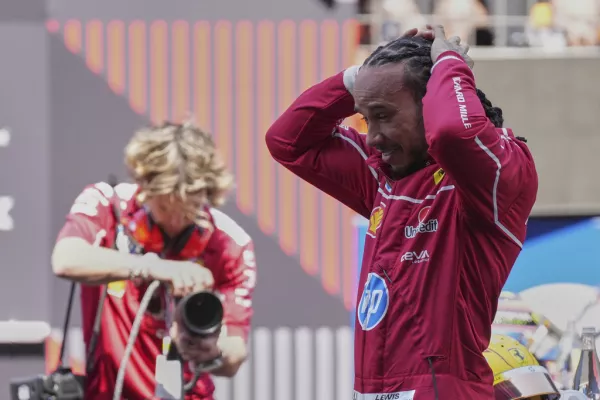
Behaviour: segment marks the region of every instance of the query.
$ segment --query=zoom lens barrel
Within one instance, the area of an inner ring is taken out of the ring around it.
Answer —
[[[198,292],[187,295],[178,302],[176,310],[176,321],[182,326],[193,336],[208,336],[218,331],[221,327],[224,314],[223,306],[219,298],[214,294],[210,292]]]

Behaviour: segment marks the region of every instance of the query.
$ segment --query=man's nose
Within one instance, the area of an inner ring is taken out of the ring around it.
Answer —
[[[370,127],[369,127],[367,132],[366,139],[366,144],[370,147],[376,147],[382,145],[383,139],[382,135],[377,131]]]

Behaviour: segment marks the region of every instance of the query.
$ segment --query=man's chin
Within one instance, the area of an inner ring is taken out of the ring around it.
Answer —
[[[395,151],[390,153],[382,153],[381,158],[383,162],[389,166],[392,171],[397,171],[405,169],[407,167],[405,158],[401,151]]]
[[[391,151],[393,152],[386,153],[382,153],[381,156],[383,162],[391,166],[393,166],[397,165],[401,163],[399,159],[398,161],[399,156],[398,151]]]
[[[400,179],[406,175],[407,168],[403,165],[395,163],[395,164],[386,163],[387,168],[389,176],[391,179],[396,180]]]
[[[406,174],[406,168],[399,166],[389,165],[389,169],[391,176],[392,179],[396,180],[401,178],[405,176]]]
[[[392,179],[397,180],[409,175],[422,168],[423,168],[424,164],[418,163],[412,163],[408,164],[404,163],[388,163],[390,173]]]

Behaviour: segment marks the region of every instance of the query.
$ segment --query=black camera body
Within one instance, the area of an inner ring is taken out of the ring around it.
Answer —
[[[84,385],[85,377],[74,374],[70,368],[61,367],[49,375],[40,375],[29,377],[12,379],[10,382],[10,395],[11,400],[83,400],[84,396]]]

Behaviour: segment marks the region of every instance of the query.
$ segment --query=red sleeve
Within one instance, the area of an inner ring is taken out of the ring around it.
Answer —
[[[226,327],[228,336],[241,336],[247,341],[253,313],[252,298],[256,282],[256,266],[253,243],[250,237],[236,222],[223,212],[214,208],[210,210],[216,230],[213,234],[214,251],[206,251],[214,259],[206,259],[207,266],[213,265],[212,271],[215,278],[215,290],[221,295],[224,311],[224,318],[223,323]]]
[[[66,218],[66,222],[58,234],[57,242],[64,238],[73,237],[82,238],[91,244],[100,245],[105,245],[104,241],[107,233],[115,223],[110,205],[110,201],[113,195],[113,190],[110,185],[102,182],[87,186],[83,190],[76,198]],[[92,329],[101,293],[101,286],[80,284],[82,316],[82,324],[84,339],[87,347],[92,334]]]
[[[254,291],[256,280],[256,268],[254,251],[252,241],[239,249],[237,257],[233,257],[227,260],[224,266],[224,278],[218,286],[218,290],[221,295],[224,308],[224,324],[227,328],[227,336],[240,336],[247,340],[249,334],[253,312],[252,305],[252,296]]]
[[[364,136],[350,128],[338,126],[344,118],[355,114],[353,97],[346,89],[343,82],[343,72],[332,77],[308,89],[277,119],[266,134],[266,143],[274,159],[299,177],[332,196],[363,216],[369,217],[378,187],[377,172],[366,164],[366,159],[372,152],[366,145]]]
[[[102,240],[106,234],[106,229],[114,224],[114,219],[110,204],[111,199],[113,195],[113,189],[107,184],[103,182],[87,186],[76,198],[67,216],[67,221],[61,230],[58,235],[57,242],[63,238],[68,237],[76,237],[81,238],[92,244]]]
[[[512,222],[524,225],[533,204],[537,191],[537,176],[532,156],[525,144],[515,139],[511,131],[505,128],[497,129],[487,117],[477,94],[473,75],[471,70],[459,55],[453,52],[447,52],[442,54],[434,66],[427,88],[427,93],[423,101],[423,111],[426,134],[430,154],[456,184],[466,209],[471,210],[497,225],[519,245],[523,245],[501,222],[517,198],[523,196],[527,198],[518,218],[524,220]]]

